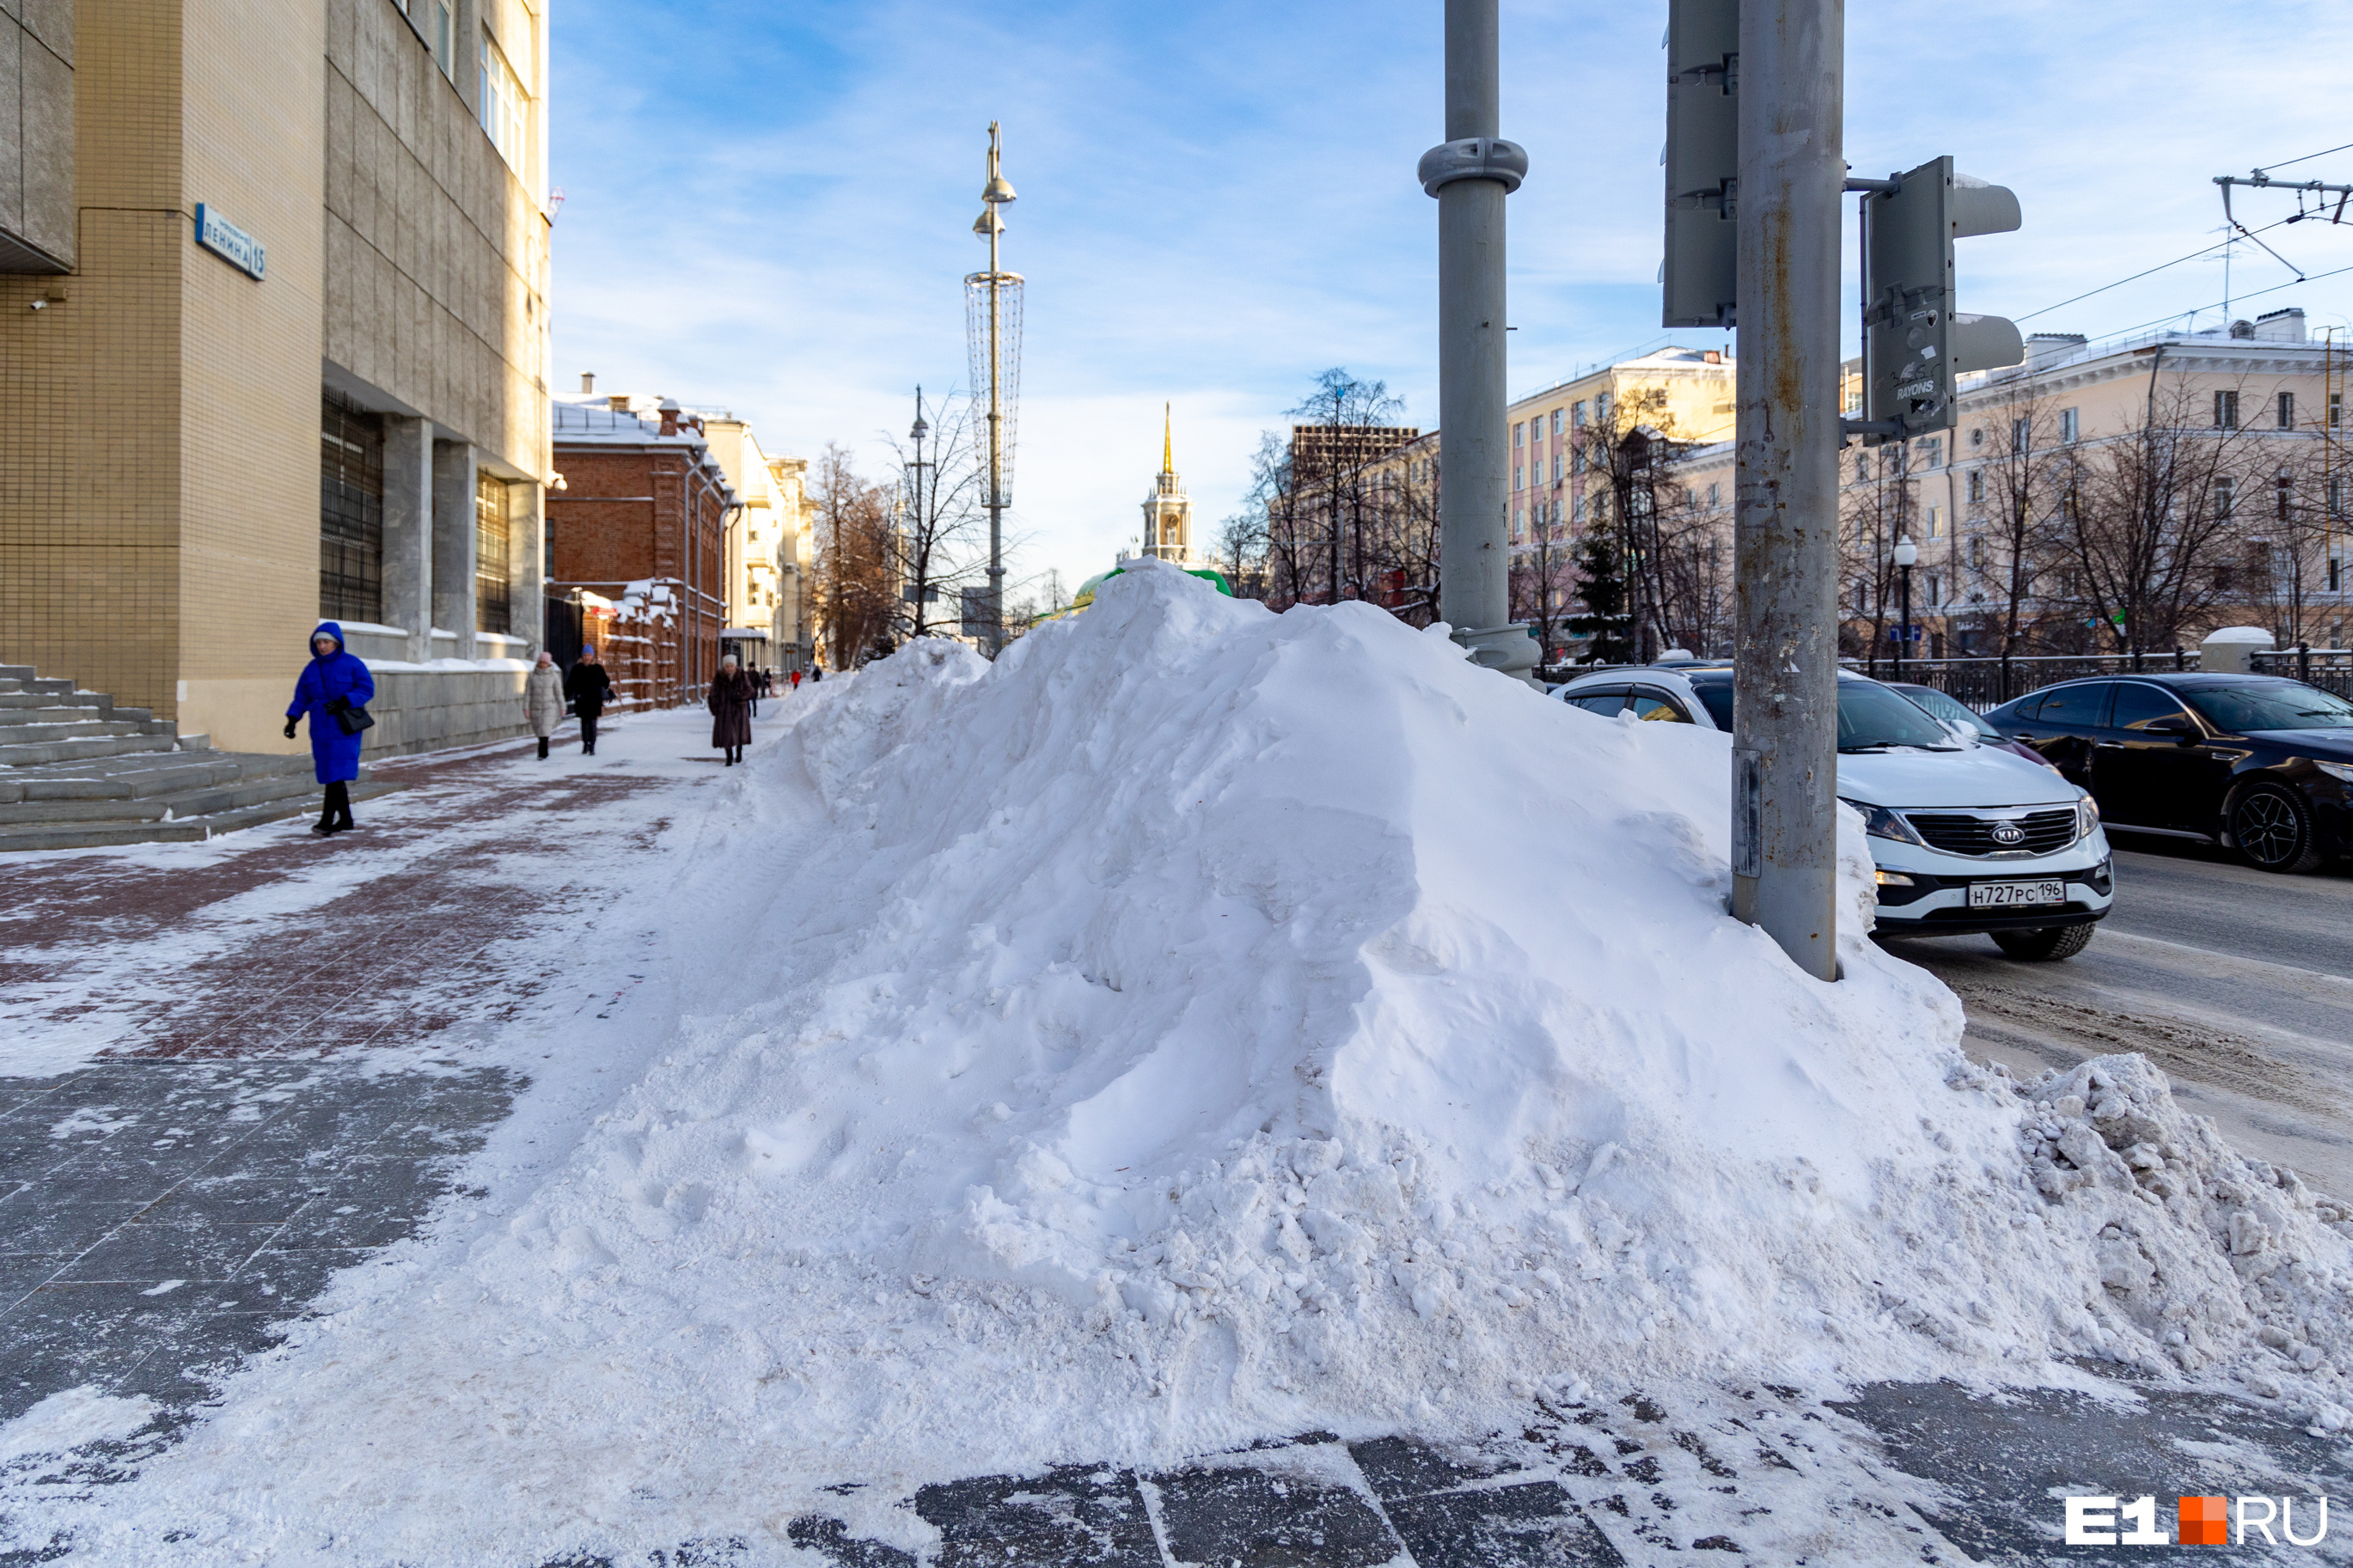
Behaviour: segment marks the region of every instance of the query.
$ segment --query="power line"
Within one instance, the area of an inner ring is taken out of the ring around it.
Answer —
[[[2104,342],[2113,341],[2185,315],[2193,317],[2203,310],[2296,287],[2301,283],[2316,281],[2348,273],[2353,273],[2353,264],[2348,266],[2269,288],[2234,296],[2230,301],[2218,301],[2192,311],[2175,310],[2158,318],[2104,335],[2099,341]]]
[[[2267,173],[2272,170],[2284,167],[2353,148],[2353,143],[2348,143],[2305,155],[2280,163],[2258,165],[2258,172]]]
[[[2188,261],[2213,254],[2234,243],[2234,238],[2227,240],[2099,287],[2058,303],[2013,319],[2019,321],[2028,321]],[[2280,226],[2292,220],[2282,219],[2260,230],[2251,231],[2250,236]]]

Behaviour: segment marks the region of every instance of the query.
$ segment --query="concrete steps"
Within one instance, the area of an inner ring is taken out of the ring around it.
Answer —
[[[204,735],[183,736],[147,710],[116,706],[109,694],[76,690],[72,681],[38,676],[31,667],[0,665],[0,852],[194,840],[319,810],[321,794],[309,756],[217,752]],[[396,786],[370,783],[364,768],[351,792],[354,803],[391,793]]]

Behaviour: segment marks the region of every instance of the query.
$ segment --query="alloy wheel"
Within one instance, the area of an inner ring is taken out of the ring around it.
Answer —
[[[2232,835],[2244,856],[2261,869],[2273,870],[2305,868],[2298,863],[2309,861],[2309,828],[2296,803],[2276,788],[2256,788],[2243,796],[2232,814]]]

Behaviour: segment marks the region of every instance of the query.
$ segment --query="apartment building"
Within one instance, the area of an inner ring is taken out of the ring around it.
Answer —
[[[1842,456],[1842,514],[1849,642],[1889,652],[1901,615],[1889,607],[1901,590],[1885,561],[1897,539],[1910,537],[1920,555],[1912,574],[1913,653],[1986,654],[2037,647],[2194,646],[2205,630],[2227,624],[2267,627],[2281,640],[2341,645],[2353,626],[2345,572],[2348,473],[2343,453],[2347,347],[2310,338],[2300,308],[2221,328],[2095,346],[2064,333],[2032,337],[2023,365],[1965,379],[1956,429],[1872,449],[1852,445]]]
[[[1515,550],[1529,547],[1539,527],[1581,531],[1581,523],[1608,507],[1606,474],[1588,478],[1599,439],[1615,441],[1638,429],[1671,443],[1708,443],[1729,435],[1735,419],[1735,361],[1718,351],[1675,347],[1608,365],[1515,400],[1508,407],[1512,475],[1510,538]]]
[[[709,451],[740,500],[726,527],[724,587],[730,626],[765,639],[748,652],[763,667],[787,671],[812,667],[817,635],[811,584],[814,568],[814,509],[806,495],[807,459],[766,454],[750,426],[727,412],[705,412],[700,416]]]
[[[644,400],[617,395],[563,397],[554,401],[554,457],[558,482],[549,500],[549,592],[559,596],[591,595],[609,602],[649,640],[648,700],[661,707],[701,700],[722,654],[722,634],[729,627],[727,531],[741,500],[712,450],[702,418],[667,397],[644,409]]]
[[[344,620],[354,652],[382,665],[372,752],[474,741],[517,728],[522,662],[540,637],[541,494],[547,473],[546,0],[80,0],[22,9],[15,61],[23,107],[14,185],[0,157],[0,247],[22,270],[0,276],[0,382],[13,413],[0,485],[0,655],[115,694],[236,750],[285,751],[280,715],[317,619]],[[69,155],[51,152],[65,99]]]

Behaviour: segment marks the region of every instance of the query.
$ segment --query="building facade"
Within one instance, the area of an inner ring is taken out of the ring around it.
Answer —
[[[740,501],[726,528],[724,590],[731,627],[757,632],[766,640],[755,651],[755,660],[765,667],[786,671],[811,668],[816,637],[808,584],[813,562],[814,511],[806,495],[807,459],[768,455],[749,425],[727,413],[705,412],[700,416],[711,452]]]
[[[57,166],[42,163],[26,237],[69,272],[0,277],[0,382],[18,412],[0,476],[0,655],[115,694],[235,750],[285,751],[280,715],[316,620],[348,622],[353,650],[381,668],[374,752],[460,742],[519,730],[522,658],[539,639],[541,489],[550,469],[545,384],[549,216],[544,199],[546,4],[530,0],[78,0],[71,26],[73,245],[58,257],[41,240]]]
[[[721,653],[721,635],[729,626],[727,533],[740,500],[712,450],[702,419],[669,398],[642,412],[629,396],[559,398],[554,405],[554,458],[559,480],[549,503],[550,594],[561,596],[587,593],[621,605],[624,617],[651,623],[650,700],[661,707],[701,700]]]

